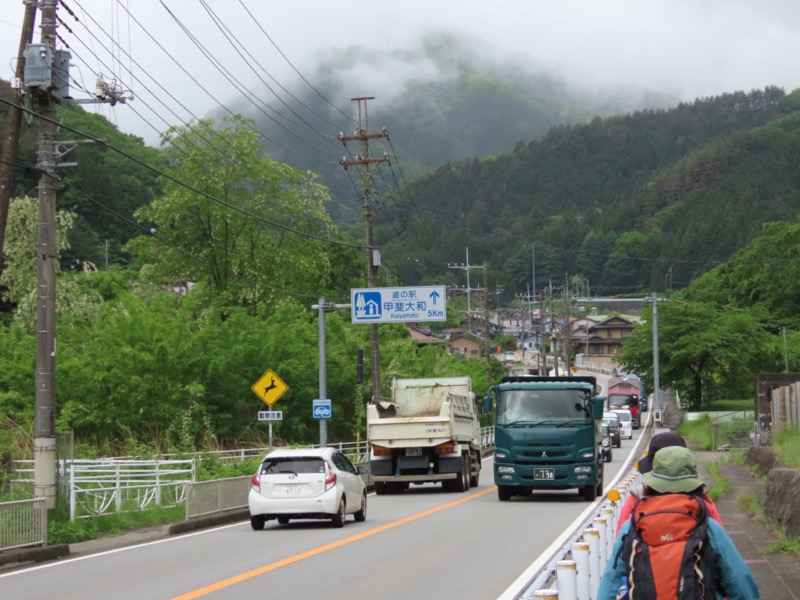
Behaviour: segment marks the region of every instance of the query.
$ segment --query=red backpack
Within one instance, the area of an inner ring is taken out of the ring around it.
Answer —
[[[629,592],[627,597],[631,600],[714,600],[719,586],[714,552],[709,543],[707,534],[708,514],[704,501],[696,496],[684,493],[669,493],[644,497],[635,504],[631,517],[631,526],[614,561],[623,559],[627,566]]]

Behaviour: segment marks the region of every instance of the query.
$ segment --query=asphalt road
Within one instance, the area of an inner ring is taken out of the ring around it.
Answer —
[[[589,505],[574,490],[542,493],[501,503],[491,480],[491,457],[484,462],[481,485],[464,494],[443,493],[437,485],[415,486],[400,496],[370,496],[366,523],[355,523],[350,517],[343,529],[332,529],[328,521],[297,521],[283,527],[271,520],[263,531],[252,531],[248,521],[101,553],[64,559],[0,574],[0,594],[3,598],[36,599],[57,596],[60,600],[209,598],[230,599],[259,597],[381,599],[458,598],[462,600],[498,598],[564,531],[578,526],[573,522]],[[633,447],[633,441],[623,440],[623,449],[614,449],[614,462],[605,464],[607,485],[623,463],[623,451]]]

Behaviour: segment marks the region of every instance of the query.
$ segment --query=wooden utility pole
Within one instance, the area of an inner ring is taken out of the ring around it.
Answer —
[[[23,111],[19,108],[23,103],[24,56],[26,48],[32,42],[36,11],[37,6],[33,3],[26,4],[15,70],[14,94],[15,106],[9,108],[1,156],[3,160],[0,164],[0,273],[4,268],[4,243],[13,184],[13,169],[12,164],[16,155]]]
[[[360,141],[360,154],[349,160],[344,156],[339,163],[346,169],[350,166],[357,165],[362,165],[362,204],[366,227],[366,246],[367,280],[368,289],[375,287],[377,269],[380,264],[380,256],[374,247],[372,205],[370,198],[371,190],[371,176],[370,165],[390,161],[386,154],[380,158],[370,158],[369,141],[373,139],[388,138],[389,134],[385,128],[380,133],[370,134],[368,127],[368,119],[367,102],[375,97],[358,97],[350,99],[358,103],[358,129],[351,137],[340,133],[338,137],[345,146],[348,141]],[[370,323],[370,334],[372,369],[373,402],[381,397],[380,358],[378,327],[378,323]]]

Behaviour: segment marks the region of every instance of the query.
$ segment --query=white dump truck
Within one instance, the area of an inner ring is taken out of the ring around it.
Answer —
[[[413,379],[393,379],[391,400],[379,400],[367,406],[367,433],[370,446],[370,471],[377,495],[403,492],[411,483],[442,482],[444,491],[463,492],[478,485],[481,467],[481,442],[479,413],[469,377],[438,377]]]

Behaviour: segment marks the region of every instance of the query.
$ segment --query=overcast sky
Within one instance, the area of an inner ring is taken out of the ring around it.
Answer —
[[[58,32],[72,52],[73,97],[89,97],[79,86],[92,90],[97,73],[131,91],[135,98],[125,105],[86,107],[105,115],[123,131],[139,135],[152,145],[166,127],[207,115],[219,101],[225,103],[240,95],[189,37],[193,37],[232,76],[253,89],[261,87],[253,68],[272,84],[294,89],[302,80],[298,74],[313,75],[312,65],[321,51],[355,45],[384,50],[416,47],[421,36],[437,30],[474,37],[475,48],[498,57],[505,53],[530,57],[531,61],[585,85],[629,85],[671,94],[684,100],[776,84],[789,92],[800,86],[800,0],[405,0],[398,2],[303,0],[277,2],[266,0],[68,0],[77,20],[62,7],[57,14],[73,32],[62,26]],[[0,21],[0,78],[11,79],[24,10],[21,0],[4,0]],[[377,69],[352,95],[375,96],[377,102],[403,74]],[[215,13],[230,37],[243,45],[235,50],[208,13]],[[40,41],[38,26],[33,41]]]

